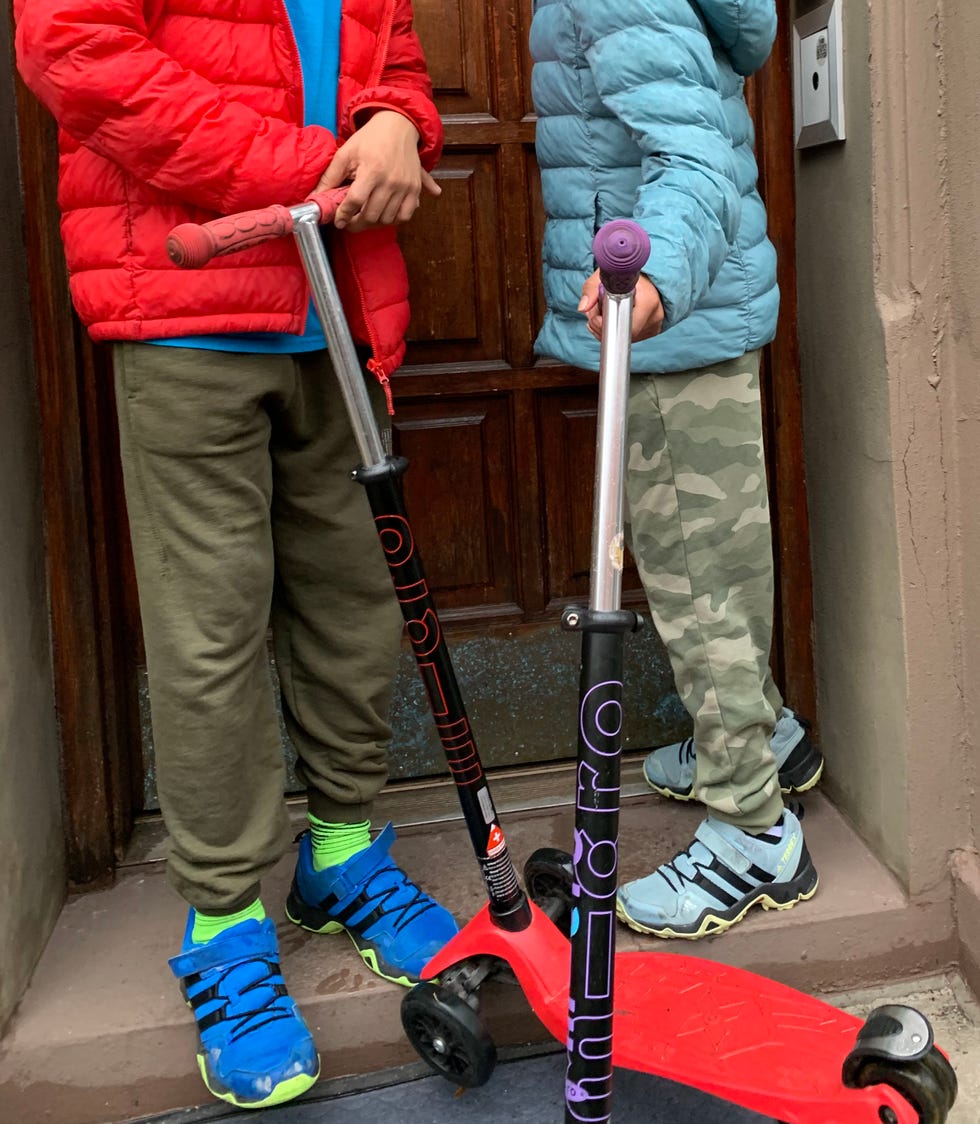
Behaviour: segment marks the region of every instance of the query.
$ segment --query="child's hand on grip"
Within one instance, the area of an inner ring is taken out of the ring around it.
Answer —
[[[634,299],[631,341],[635,343],[658,335],[663,325],[664,311],[659,292],[649,279],[641,274],[637,282]],[[602,306],[599,297],[600,279],[598,270],[587,279],[583,286],[582,297],[577,310],[586,315],[588,329],[597,339],[601,339],[602,325]]]
[[[395,111],[379,110],[372,115],[338,150],[314,191],[322,192],[350,182],[350,190],[336,213],[334,224],[337,228],[355,232],[371,227],[406,222],[413,216],[419,205],[422,190],[433,196],[441,195],[441,188],[421,166],[418,154],[418,131],[408,118]]]

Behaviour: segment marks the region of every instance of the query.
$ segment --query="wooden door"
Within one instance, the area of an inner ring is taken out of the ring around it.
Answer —
[[[436,203],[427,202],[402,238],[412,281],[413,313],[407,362],[395,380],[398,443],[412,461],[407,488],[441,610],[448,619],[534,621],[544,617],[557,599],[582,589],[581,563],[567,538],[561,559],[548,551],[557,547],[548,524],[547,498],[563,483],[554,478],[560,461],[542,464],[541,449],[561,423],[561,395],[584,382],[580,372],[535,362],[532,344],[543,310],[538,263],[542,221],[534,156],[534,123],[529,87],[530,68],[526,46],[530,4],[524,0],[417,0],[415,21],[426,52],[446,133],[445,152],[437,174],[444,193]],[[582,495],[565,494],[564,512],[580,511]]]
[[[555,627],[563,604],[587,596],[596,410],[595,376],[534,357],[533,340],[544,314],[539,265],[543,219],[534,154],[534,121],[527,45],[531,0],[415,0],[416,24],[424,46],[446,132],[446,151],[437,174],[444,195],[426,203],[402,237],[413,287],[413,316],[406,364],[395,378],[397,442],[413,464],[405,482],[410,511],[443,617],[457,628],[461,677],[481,736],[483,753],[491,764],[549,759],[574,753],[571,729],[548,729],[544,712],[574,713],[576,649],[543,643],[539,629]],[[759,128],[762,171],[774,171],[773,228],[780,250],[785,307],[779,343],[766,356],[763,373],[769,433],[769,467],[775,501],[791,513],[792,529],[776,538],[782,552],[780,622],[773,663],[792,703],[812,714],[809,680],[809,577],[806,564],[805,501],[798,438],[798,408],[793,270],[792,149],[787,147],[789,88],[784,60],[777,59],[749,92]],[[637,749],[687,734],[688,719],[673,692],[665,651],[650,631],[627,646],[627,744]],[[508,719],[489,701],[504,688],[504,677],[484,674],[480,662],[491,657],[526,664],[548,706],[517,702]],[[400,771],[442,771],[437,740],[402,735]],[[497,629],[492,645],[462,640],[464,626]],[[624,583],[626,603],[643,602],[636,572],[630,568]],[[565,688],[549,679],[557,661]],[[412,693],[407,671],[400,688]]]
[[[444,194],[427,202],[402,236],[413,287],[408,360],[395,379],[397,446],[412,462],[405,482],[408,505],[441,614],[454,633],[455,662],[484,760],[491,766],[535,763],[574,755],[579,640],[557,632],[561,606],[588,595],[596,406],[595,375],[534,358],[533,342],[544,313],[540,265],[543,219],[535,157],[528,43],[531,0],[415,0],[416,19],[446,130],[445,152],[437,173]],[[687,718],[673,694],[666,655],[650,629],[630,645],[632,661],[643,673],[628,677],[628,741],[655,745],[683,732]],[[395,777],[444,772],[441,750],[432,731],[409,720],[423,700],[406,660],[397,689]],[[628,600],[642,600],[635,571],[624,582]]]

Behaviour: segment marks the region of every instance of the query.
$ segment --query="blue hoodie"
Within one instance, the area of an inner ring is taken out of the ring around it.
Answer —
[[[659,337],[632,346],[634,372],[674,372],[734,358],[772,341],[778,310],[775,251],[767,236],[765,208],[758,193],[753,127],[743,96],[743,77],[763,66],[776,36],[775,0],[536,0],[531,32],[532,90],[538,118],[536,146],[547,218],[543,255],[547,316],[536,343],[537,353],[597,371],[600,349],[577,309],[584,280],[596,269],[590,246],[596,229],[611,218],[632,217],[649,232],[653,249],[644,272],[660,291],[667,318]]]

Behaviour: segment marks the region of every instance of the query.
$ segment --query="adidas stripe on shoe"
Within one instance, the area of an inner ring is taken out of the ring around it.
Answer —
[[[309,831],[300,836],[296,871],[285,911],[290,921],[317,934],[347,932],[365,964],[379,977],[409,987],[418,981],[426,964],[459,930],[448,911],[416,885],[394,862],[388,853],[396,835],[390,823],[368,847],[338,865],[315,871]]]

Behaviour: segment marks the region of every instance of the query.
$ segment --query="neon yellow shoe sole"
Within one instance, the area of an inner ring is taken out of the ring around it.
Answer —
[[[811,899],[815,894],[819,885],[819,878],[808,891],[801,892],[794,898],[784,901],[777,901],[765,893],[750,900],[735,916],[724,918],[709,913],[702,918],[699,927],[694,931],[676,931],[669,926],[651,927],[640,922],[631,916],[621,901],[617,900],[616,911],[617,917],[633,930],[644,934],[666,939],[678,939],[695,940],[725,932],[744,918],[753,906],[759,905],[765,910],[787,910],[800,902]]]
[[[338,922],[331,921],[318,928],[305,924],[299,918],[292,916],[287,905],[285,912],[287,919],[306,931],[322,935],[331,935],[343,932],[347,934],[365,965],[376,975],[381,978],[400,986],[410,988],[420,981],[411,978],[403,974],[399,975],[390,974],[384,970],[374,949],[369,947],[362,947],[358,942],[357,935]]]
[[[242,1109],[259,1109],[271,1107],[296,1099],[311,1088],[319,1078],[320,1067],[319,1056],[316,1074],[301,1074],[282,1082],[275,1086],[267,1097],[257,1101],[246,1101],[236,1098],[234,1094],[228,1091],[223,1092],[213,1087],[208,1075],[205,1059],[202,1054],[198,1054],[197,1059],[200,1072],[205,1085],[214,1097]]]

